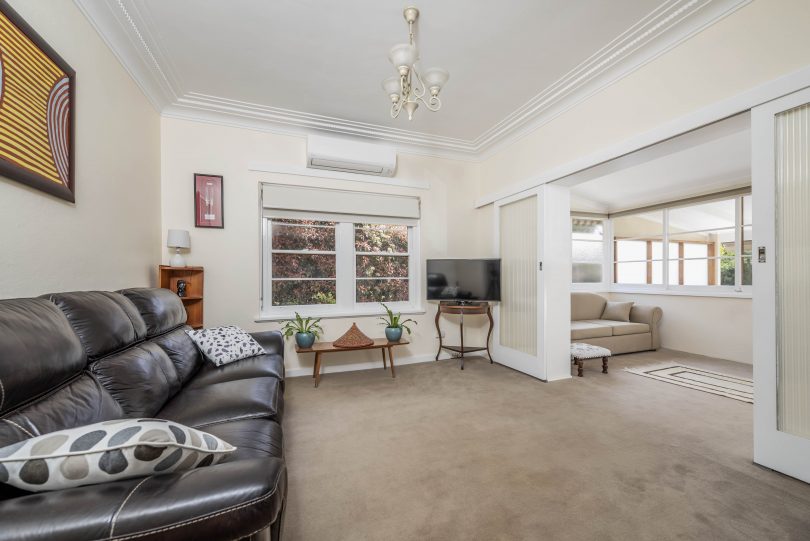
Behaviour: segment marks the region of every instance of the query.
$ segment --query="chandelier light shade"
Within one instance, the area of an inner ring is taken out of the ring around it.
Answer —
[[[449,71],[436,67],[426,70],[422,76],[416,64],[419,60],[419,53],[414,41],[414,25],[419,16],[419,10],[414,7],[409,7],[404,10],[403,15],[408,25],[410,42],[394,45],[389,52],[389,59],[396,71],[396,75],[383,80],[382,87],[391,100],[391,117],[396,119],[404,108],[410,121],[420,102],[432,111],[438,111],[441,107],[440,92],[449,79]]]
[[[401,73],[403,67],[410,69],[417,60],[418,57],[415,46],[408,44],[400,44],[393,46],[389,53],[389,59],[394,67]]]

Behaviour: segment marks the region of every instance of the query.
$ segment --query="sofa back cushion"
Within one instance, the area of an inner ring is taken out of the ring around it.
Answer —
[[[594,319],[600,319],[606,305],[607,301],[604,297],[594,293],[584,292],[571,292],[571,320],[574,321]]]
[[[120,406],[106,390],[95,379],[85,372],[56,390],[3,416],[0,420],[0,448],[29,438],[60,430],[123,417],[123,412]]]
[[[118,291],[130,300],[139,312],[146,325],[147,331],[147,338],[155,337],[185,324],[187,319],[187,314],[185,308],[180,299],[175,293],[167,289],[157,288],[131,288]]]
[[[165,403],[179,391],[181,384],[172,362],[161,348],[150,342],[145,342],[119,353],[107,357],[92,364],[90,370],[95,377],[120,405],[126,417],[151,417],[161,409]]]
[[[82,372],[86,364],[86,356],[82,345],[64,314],[53,304],[42,298],[0,300],[0,416],[61,386]]]
[[[42,296],[54,303],[64,313],[82,344],[91,362],[127,347],[145,338],[146,334],[146,326],[134,304],[120,293],[97,291],[61,293]]]
[[[173,364],[181,385],[185,385],[199,369],[203,363],[203,358],[198,348],[194,342],[185,331],[192,328],[185,325],[170,332],[161,335],[149,341],[159,346],[166,354]]]

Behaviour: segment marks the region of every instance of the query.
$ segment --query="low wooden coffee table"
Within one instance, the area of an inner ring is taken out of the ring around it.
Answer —
[[[333,345],[333,342],[317,342],[313,344],[311,348],[299,348],[296,344],[295,351],[298,353],[315,353],[315,359],[313,371],[313,378],[315,378],[315,387],[317,388],[320,382],[320,378],[322,355],[333,352],[339,352],[380,349],[382,353],[383,363],[383,368],[386,369],[386,349],[390,363],[392,378],[395,378],[395,373],[394,358],[392,348],[396,346],[407,345],[409,342],[403,339],[397,342],[391,342],[384,338],[377,338],[372,345],[357,347],[338,347]]]

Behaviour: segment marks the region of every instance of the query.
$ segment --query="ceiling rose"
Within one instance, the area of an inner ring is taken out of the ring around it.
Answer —
[[[392,118],[397,118],[403,108],[407,112],[409,121],[413,119],[413,114],[421,101],[430,111],[438,111],[441,107],[441,101],[438,96],[441,89],[449,79],[449,72],[442,68],[435,67],[427,69],[421,76],[416,65],[419,59],[419,54],[414,39],[414,25],[419,16],[419,9],[411,6],[404,10],[403,15],[408,25],[409,33],[409,42],[395,45],[389,52],[389,59],[396,70],[398,74],[383,80],[382,87],[391,99],[392,104],[390,113]]]

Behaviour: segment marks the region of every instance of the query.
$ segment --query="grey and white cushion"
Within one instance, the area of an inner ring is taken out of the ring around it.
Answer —
[[[237,448],[212,435],[170,421],[155,419],[122,419],[108,421],[50,433],[0,448],[0,481],[33,492],[54,490],[162,473],[188,470],[217,463]]]
[[[612,353],[609,349],[602,347],[584,343],[573,342],[570,346],[570,355],[572,360],[579,359],[590,359],[595,358],[610,357]]]
[[[252,337],[242,329],[236,326],[223,326],[186,332],[198,346],[205,357],[216,365],[221,366],[245,358],[265,353],[263,347]]]

